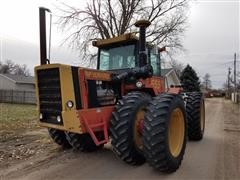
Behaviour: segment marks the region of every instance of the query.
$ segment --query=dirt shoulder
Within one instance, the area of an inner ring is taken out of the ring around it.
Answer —
[[[36,158],[49,156],[57,151],[59,151],[59,147],[53,143],[49,137],[46,129],[39,127],[37,121],[37,117],[36,106],[32,105],[6,104],[0,103],[0,175],[7,173],[17,168],[20,168],[20,164],[33,164]]]
[[[38,156],[45,156],[46,152],[50,152],[55,150],[59,148],[49,139],[49,138],[45,129],[36,129],[34,130],[27,130],[29,131],[19,130],[20,131],[14,133],[14,135],[9,136],[3,140],[0,141],[0,172],[4,171],[10,167],[23,162],[27,162],[27,161],[31,163],[31,160]],[[6,132],[1,131],[0,134],[5,134]]]
[[[230,101],[223,101],[224,107],[222,110],[223,120],[224,125],[223,126],[223,145],[221,149],[221,151],[219,155],[219,161],[218,163],[220,164],[221,168],[217,169],[216,174],[216,179],[239,179],[240,175],[240,105],[234,104]]]

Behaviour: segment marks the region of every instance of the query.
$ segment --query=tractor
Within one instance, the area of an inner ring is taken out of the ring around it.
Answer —
[[[37,104],[39,116],[39,124],[47,128],[50,135],[54,142],[65,148],[73,148],[85,152],[92,152],[101,149],[107,143],[111,143],[112,150],[120,159],[129,164],[136,165],[141,165],[146,161],[151,166],[159,171],[169,173],[176,171],[179,167],[184,155],[187,140],[201,140],[203,136],[205,124],[204,98],[200,92],[184,92],[182,87],[176,86],[169,88],[165,88],[165,78],[161,74],[160,54],[164,49],[146,42],[146,28],[150,25],[150,21],[142,20],[136,22],[135,26],[139,28],[139,37],[132,33],[125,34],[113,38],[94,41],[91,43],[94,47],[98,48],[97,69],[92,69],[61,64],[51,64],[47,56],[46,33],[46,14],[48,9],[41,7],[39,9],[40,31],[40,56],[41,64],[35,67]]]

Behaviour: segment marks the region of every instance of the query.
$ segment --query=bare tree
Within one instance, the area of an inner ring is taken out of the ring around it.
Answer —
[[[13,72],[15,66],[14,62],[10,61],[12,60],[7,60],[4,62],[0,62],[0,73],[4,74],[8,74],[12,72]]]
[[[79,7],[75,7],[62,3],[62,7],[58,6],[61,14],[58,22],[65,32],[71,31],[70,35],[65,39],[72,48],[77,48],[85,55],[84,58],[90,59],[96,57],[89,49],[89,43],[93,40],[110,38],[129,32],[136,32],[138,31],[133,25],[136,20],[143,18],[149,20],[152,24],[148,29],[147,34],[148,40],[170,48],[182,48],[181,38],[186,28],[186,14],[188,7],[188,0],[92,0],[83,8]]]
[[[202,83],[206,90],[207,90],[211,88],[211,85],[210,74],[206,73],[204,77],[203,78],[203,82]]]
[[[30,71],[29,70],[25,64],[21,65],[20,64],[16,64],[12,61],[11,60],[7,60],[4,62],[0,62],[0,73],[5,74],[12,74],[21,75],[28,76],[30,75]]]
[[[169,62],[172,67],[175,71],[178,77],[182,76],[181,75],[181,71],[182,72],[184,68],[184,64],[181,62],[177,60],[173,59],[171,59],[170,62]]]
[[[14,72],[13,73],[17,75],[20,75],[29,76],[30,74],[29,70],[25,64],[22,65],[16,64],[14,68]]]

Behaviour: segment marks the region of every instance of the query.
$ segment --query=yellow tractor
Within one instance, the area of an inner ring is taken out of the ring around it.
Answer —
[[[146,42],[146,29],[151,23],[144,20],[136,21],[135,26],[139,27],[139,37],[130,33],[109,39],[94,41],[93,46],[98,48],[98,52],[97,69],[91,69],[60,64],[51,64],[49,59],[47,59],[45,14],[48,9],[44,8],[40,8],[40,52],[41,64],[35,68],[37,102],[38,106],[39,118],[40,125],[48,128],[50,136],[58,144],[64,147],[72,147],[81,151],[94,151],[102,148],[104,144],[111,142],[112,148],[116,155],[125,162],[131,164],[140,165],[146,161],[153,167],[163,172],[175,172],[179,167],[183,158],[187,139],[187,135],[191,140],[201,140],[203,136],[205,123],[204,102],[202,94],[198,92],[192,93],[183,92],[181,87],[174,87],[166,89],[165,84],[165,78],[161,75],[160,54],[164,49]]]

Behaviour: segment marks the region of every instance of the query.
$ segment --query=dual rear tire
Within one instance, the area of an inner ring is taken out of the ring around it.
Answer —
[[[184,102],[181,96],[174,94],[169,94],[165,93],[156,97],[149,105],[146,112],[145,117],[143,132],[144,152],[146,158],[148,162],[153,168],[158,170],[162,172],[170,173],[176,171],[179,167],[183,158],[186,146],[187,128],[186,114],[185,111]]]
[[[141,128],[143,124],[144,116],[146,108],[151,100],[151,96],[144,93],[138,92],[131,92],[122,98],[118,103],[115,110],[112,114],[112,118],[110,122],[110,131],[111,143],[114,151],[117,156],[125,162],[129,164],[138,165],[142,164],[146,161],[143,152],[143,146],[142,139]]]
[[[204,99],[202,93],[198,92],[188,92],[190,93],[185,93],[184,100],[185,98],[186,108],[187,117],[188,127],[188,136],[189,140],[198,141],[202,140],[204,134],[205,126],[205,106]]]
[[[119,158],[128,163],[138,165],[144,163],[146,160],[153,167],[163,172],[171,172],[176,171],[180,165],[184,154],[186,143],[186,131],[187,127],[184,103],[182,97],[179,95],[165,93],[160,95],[152,100],[150,96],[144,93],[138,92],[131,92],[124,97],[117,105],[110,123],[110,128],[113,150]],[[139,113],[144,114],[139,116]]]

